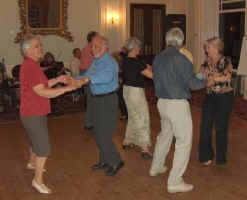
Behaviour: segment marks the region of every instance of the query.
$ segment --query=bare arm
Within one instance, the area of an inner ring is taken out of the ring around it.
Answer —
[[[74,90],[78,88],[76,85],[72,84],[64,87],[58,88],[52,88],[48,87],[43,84],[39,84],[35,86],[34,85],[33,89],[35,93],[42,97],[49,98],[54,98],[67,92]]]
[[[76,89],[80,87],[87,82],[84,81],[86,80],[80,80],[82,81],[76,80],[75,80],[72,78],[70,76],[68,81],[68,77],[65,76],[63,75],[59,77],[57,79],[58,82],[62,82],[69,85],[64,87],[54,88],[49,87],[51,86],[47,86],[44,84],[39,84],[33,87],[34,92],[40,96],[42,97],[49,98],[54,98],[61,95],[65,93]],[[51,82],[55,83],[55,80]],[[88,78],[87,81],[88,83]]]
[[[153,75],[152,68],[151,66],[147,64],[147,68],[142,71],[141,74],[147,77],[148,78],[153,79]]]
[[[51,79],[48,81],[48,86],[51,87],[57,84],[57,83],[61,83],[68,84],[69,81],[71,81],[71,77],[70,77],[66,75],[61,75],[61,76]]]
[[[78,87],[81,87],[89,82],[90,79],[87,77],[83,77],[85,78],[81,78],[77,80],[76,79],[76,83]]]

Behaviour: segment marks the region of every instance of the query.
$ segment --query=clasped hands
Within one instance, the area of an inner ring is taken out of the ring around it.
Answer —
[[[57,76],[57,81],[61,83],[64,83],[66,86],[67,87],[71,89],[71,90],[75,90],[81,87],[89,82],[89,78],[88,77],[77,79],[77,80],[70,76],[66,75],[62,75],[58,77]]]

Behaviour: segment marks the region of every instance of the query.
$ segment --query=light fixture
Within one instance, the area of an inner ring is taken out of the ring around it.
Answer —
[[[108,12],[107,15],[107,21],[112,23],[113,24],[118,22],[119,21],[119,17],[118,13],[114,12]]]

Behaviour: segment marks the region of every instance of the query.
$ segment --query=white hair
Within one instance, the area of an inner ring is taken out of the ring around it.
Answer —
[[[176,27],[171,29],[166,33],[166,42],[168,46],[181,47],[183,44],[184,40],[184,36],[183,32],[180,28]]]
[[[26,57],[27,55],[27,51],[30,47],[31,49],[31,42],[34,40],[40,40],[40,38],[38,36],[30,34],[29,34],[25,36],[24,37],[22,41],[21,41],[20,45],[21,55],[22,53],[23,57]]]
[[[129,53],[131,51],[135,48],[140,48],[142,44],[142,43],[139,39],[135,37],[130,37],[132,38],[127,39],[125,43],[125,47]]]

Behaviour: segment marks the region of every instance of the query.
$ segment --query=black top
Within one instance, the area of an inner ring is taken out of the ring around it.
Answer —
[[[139,87],[144,88],[145,84],[145,76],[140,73],[147,68],[146,64],[138,59],[139,58],[134,58],[126,57],[123,61],[122,65],[123,73],[123,84],[126,85],[135,87]]]

